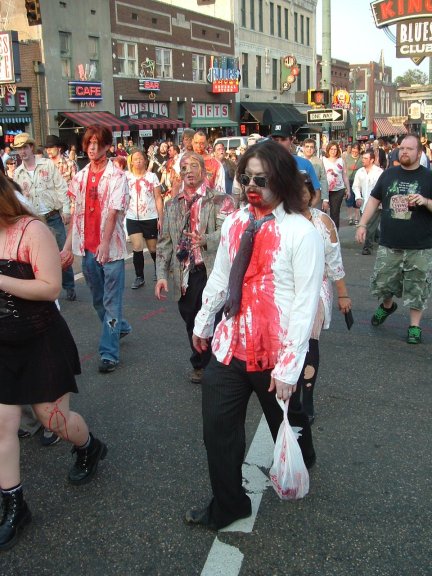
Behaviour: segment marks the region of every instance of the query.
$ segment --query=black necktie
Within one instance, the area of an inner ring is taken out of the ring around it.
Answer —
[[[256,220],[251,212],[250,215],[250,222],[242,235],[238,251],[233,261],[230,273],[227,297],[224,309],[224,313],[227,319],[235,316],[239,312],[242,296],[242,290],[243,280],[252,256],[255,236],[260,227],[267,221],[274,219],[274,214],[269,214],[260,220]]]

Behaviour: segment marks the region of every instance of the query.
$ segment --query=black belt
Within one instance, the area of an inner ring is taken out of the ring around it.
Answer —
[[[53,210],[43,215],[43,217],[47,220],[52,217],[60,214],[59,210]]]

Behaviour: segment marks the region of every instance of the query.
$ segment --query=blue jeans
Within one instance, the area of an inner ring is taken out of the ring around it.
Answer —
[[[61,217],[60,213],[58,213],[46,219],[46,223],[53,233],[60,251],[63,250],[64,245],[66,240],[66,232],[64,224]],[[63,289],[67,290],[75,288],[74,274],[72,265],[62,272],[62,285]]]
[[[123,298],[125,274],[124,260],[118,260],[101,265],[96,260],[94,254],[86,250],[82,262],[82,269],[86,282],[92,292],[93,305],[102,323],[102,332],[99,344],[99,351],[101,358],[119,363],[119,341],[121,333],[128,333],[132,330],[128,322],[122,318]]]

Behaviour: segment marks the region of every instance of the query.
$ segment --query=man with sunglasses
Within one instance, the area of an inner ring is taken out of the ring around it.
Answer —
[[[321,203],[321,185],[318,179],[314,168],[311,162],[306,158],[299,156],[295,153],[295,149],[293,145],[293,135],[291,126],[288,124],[281,123],[273,125],[272,131],[270,135],[271,139],[281,145],[294,156],[299,171],[307,173],[312,183],[316,193],[313,203],[314,208]]]
[[[204,436],[213,496],[206,508],[189,510],[184,518],[187,523],[218,530],[237,520],[251,515],[251,501],[242,484],[242,466],[245,454],[245,424],[248,401],[253,391],[257,394],[274,440],[284,415],[275,397],[289,403],[288,416],[291,425],[300,428],[299,444],[306,466],[310,468],[316,460],[309,420],[302,407],[296,385],[300,377],[317,308],[324,269],[324,245],[315,227],[302,214],[304,180],[297,169],[293,156],[271,140],[249,148],[239,161],[237,176],[249,204],[227,217],[223,225],[214,267],[203,293],[201,309],[197,315],[193,333],[193,342],[198,353],[208,353],[211,336],[213,356],[204,374],[202,385],[202,407]],[[226,316],[214,328],[216,315],[223,309]]]
[[[210,350],[199,354],[192,345],[192,334],[195,317],[201,306],[201,298],[208,276],[212,269],[220,238],[220,230],[225,216],[234,210],[234,203],[229,195],[218,193],[208,185],[204,155],[194,152],[185,152],[180,161],[180,173],[182,185],[178,194],[166,203],[164,209],[163,228],[157,244],[156,255],[156,263],[157,281],[154,293],[159,300],[166,299],[164,293],[168,291],[168,277],[172,267],[174,286],[174,296],[178,302],[179,311],[185,323],[192,352],[190,359],[193,370],[190,376],[190,382],[200,384],[203,371],[210,359]]]

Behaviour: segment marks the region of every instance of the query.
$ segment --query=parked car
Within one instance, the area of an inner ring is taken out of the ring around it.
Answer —
[[[240,146],[247,146],[247,137],[237,136],[233,136],[235,137],[221,137],[216,139],[213,145],[214,146],[219,143],[225,144],[224,145],[226,149],[226,150],[235,149],[236,149]]]

